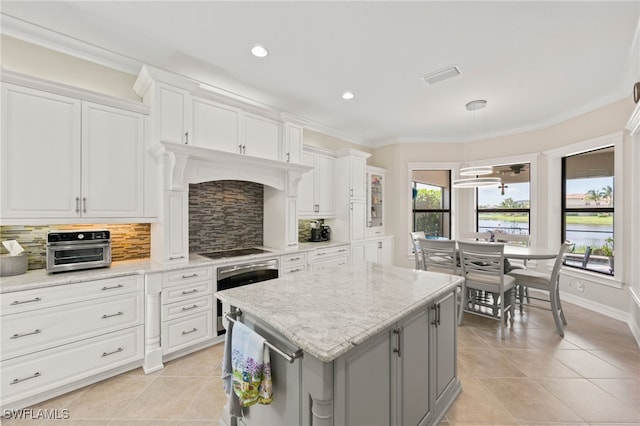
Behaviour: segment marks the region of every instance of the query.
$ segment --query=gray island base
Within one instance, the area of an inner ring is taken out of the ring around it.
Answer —
[[[273,377],[274,400],[271,405],[257,405],[244,409],[246,425],[430,425],[439,422],[461,391],[456,362],[456,289],[462,277],[369,263],[289,275],[273,280],[215,293],[228,310],[241,310],[237,318],[263,336],[272,344],[290,355],[301,349],[304,355],[291,363],[273,351],[271,357]],[[222,422],[232,425],[235,419],[229,418],[227,409]]]

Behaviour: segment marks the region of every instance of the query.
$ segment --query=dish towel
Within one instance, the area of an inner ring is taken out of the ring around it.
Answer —
[[[273,399],[273,391],[269,350],[266,346],[264,338],[240,322],[236,322],[225,337],[225,357],[223,361],[223,379],[225,390],[229,394],[233,388],[230,407],[231,415],[241,416],[241,407],[248,407],[257,403],[266,405],[271,403]],[[234,395],[237,399],[237,408],[234,402]]]

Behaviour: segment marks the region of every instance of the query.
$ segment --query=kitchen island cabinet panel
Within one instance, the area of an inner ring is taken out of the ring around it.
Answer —
[[[302,407],[301,424],[344,425],[418,425],[437,424],[461,391],[455,368],[456,347],[455,329],[447,323],[455,317],[455,291],[462,278],[457,276],[413,270],[374,263],[365,263],[286,276],[264,283],[256,283],[249,289],[241,287],[217,292],[216,297],[241,311],[238,318],[281,348],[300,348],[305,355],[291,363],[272,366],[274,378],[298,369],[302,372],[299,382],[283,389],[281,383],[278,392],[288,399],[292,395],[298,398],[292,409]],[[244,418],[246,425],[269,424],[264,421],[274,409],[270,405],[248,408],[250,415]],[[438,365],[444,368],[439,380],[449,380],[437,403],[435,396]],[[445,347],[439,352],[438,345],[442,342]],[[439,364],[434,361],[437,356],[441,358]]]

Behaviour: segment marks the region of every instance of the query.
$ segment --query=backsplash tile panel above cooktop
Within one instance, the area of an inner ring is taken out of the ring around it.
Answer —
[[[226,180],[200,183],[189,185],[189,251],[197,253],[227,250],[259,246],[263,246],[264,194],[264,186],[256,183],[241,181]]]

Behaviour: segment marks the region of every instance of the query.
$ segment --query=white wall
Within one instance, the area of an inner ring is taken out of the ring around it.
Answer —
[[[125,99],[140,101],[140,99],[134,91],[133,86],[137,76],[123,72],[26,42],[2,34],[0,38],[1,50],[0,54],[1,66],[6,69],[57,82]]]

